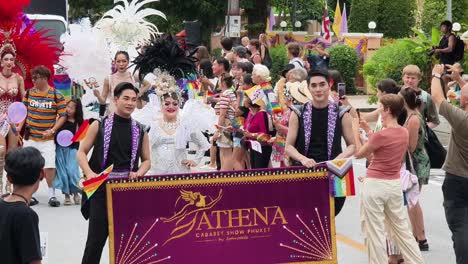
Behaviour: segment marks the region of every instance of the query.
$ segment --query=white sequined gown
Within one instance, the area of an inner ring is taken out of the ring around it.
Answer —
[[[188,158],[187,148],[176,149],[176,132],[172,135],[168,134],[161,126],[161,122],[157,121],[152,124],[149,133],[149,137],[151,152],[151,167],[147,175],[175,174],[182,173],[186,173],[190,172],[190,169],[182,164],[183,159],[190,159],[195,161],[195,163],[199,164],[204,155],[205,151],[209,149],[210,145],[206,137],[201,132],[189,132],[186,136],[185,142],[190,142],[196,145],[197,149],[194,158]]]

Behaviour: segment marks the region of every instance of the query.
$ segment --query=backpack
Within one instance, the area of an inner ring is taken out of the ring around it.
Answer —
[[[459,61],[463,60],[464,56],[465,43],[464,42],[459,36],[456,36],[456,40],[455,47],[453,51],[453,55],[455,60],[455,62],[459,62]]]

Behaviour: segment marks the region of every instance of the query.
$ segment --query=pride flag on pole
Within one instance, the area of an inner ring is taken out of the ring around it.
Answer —
[[[330,25],[330,21],[328,15],[327,8],[327,4],[326,0],[324,2],[324,12],[322,22],[322,35],[325,40],[329,42],[331,42]]]
[[[270,13],[268,18],[267,19],[267,23],[266,32],[270,32],[273,31],[273,27],[275,26],[276,22],[274,12],[274,8],[272,7],[270,7]]]
[[[89,119],[86,119],[81,125],[78,129],[74,136],[73,137],[71,141],[74,142],[78,142],[82,141],[85,137],[90,125],[89,123]]]
[[[340,37],[341,35],[341,30],[340,32],[341,27],[342,19],[341,11],[339,3],[339,1],[337,1],[335,12],[334,22],[333,23],[332,28],[336,35]]]
[[[340,36],[344,33],[348,33],[347,15],[346,8],[345,4],[344,3],[343,11],[341,19],[340,28]]]

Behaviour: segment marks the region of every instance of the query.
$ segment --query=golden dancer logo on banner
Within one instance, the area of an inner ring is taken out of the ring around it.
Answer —
[[[218,196],[214,199],[206,195],[203,195],[199,192],[195,192],[182,190],[180,191],[181,195],[176,201],[175,205],[175,209],[177,209],[178,204],[181,199],[187,203],[183,207],[170,218],[161,218],[162,221],[166,223],[172,222],[176,221],[174,230],[171,232],[171,236],[163,245],[163,246],[169,242],[176,239],[180,238],[190,233],[193,229],[195,225],[199,213],[213,208],[221,199],[223,195],[222,189],[220,189]],[[190,216],[194,216],[187,224],[183,220]],[[211,200],[207,205],[206,202],[207,199]],[[178,225],[183,222],[185,224]]]

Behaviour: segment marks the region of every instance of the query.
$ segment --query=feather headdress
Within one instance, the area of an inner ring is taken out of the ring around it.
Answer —
[[[97,22],[96,27],[102,30],[106,36],[109,42],[113,42],[118,50],[126,50],[131,46],[143,45],[158,33],[158,29],[155,25],[145,20],[146,17],[156,15],[166,19],[165,14],[152,8],[148,8],[140,9],[146,4],[157,1],[159,0],[134,0],[130,2],[126,0],[114,0],[114,3],[123,2],[123,5],[117,5],[112,9],[106,12],[101,19]]]
[[[174,38],[170,35],[166,35],[153,39],[149,45],[145,46],[142,52],[134,59],[135,69],[139,74],[140,79],[144,78],[145,75],[152,72],[156,69],[167,72],[177,80],[188,76],[191,74],[197,74],[195,65],[196,59],[194,56],[195,51],[188,55],[186,53],[178,44]]]
[[[33,68],[39,65],[43,65],[48,68],[49,68],[52,74],[54,73],[54,64],[59,62],[59,57],[61,53],[60,44],[52,37],[47,36],[48,31],[44,30],[35,30],[32,23],[25,26],[24,25],[22,20],[17,20],[15,27],[10,30],[12,31],[0,33],[0,43],[10,43],[16,47],[16,64],[25,81],[26,88],[32,87],[30,72]]]
[[[8,31],[15,27],[16,23],[16,22],[22,14],[21,12],[25,6],[29,5],[30,1],[31,0],[9,0],[7,1],[1,1],[0,6],[0,28],[4,31]]]

